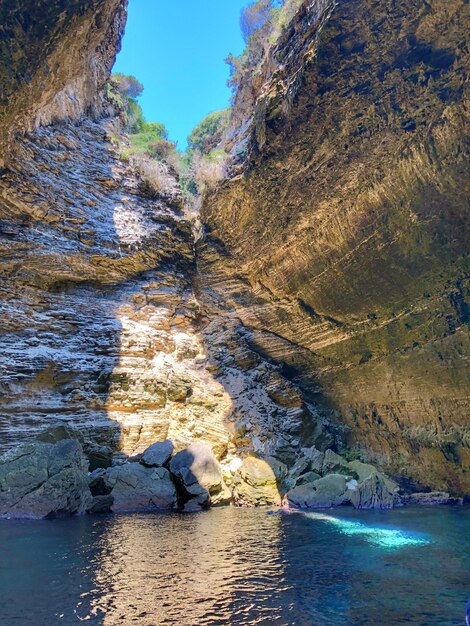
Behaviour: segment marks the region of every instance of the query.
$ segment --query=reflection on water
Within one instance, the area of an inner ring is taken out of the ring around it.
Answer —
[[[226,509],[220,514],[213,511],[208,514],[161,516],[158,522],[153,516],[140,517],[138,524],[129,524],[129,518],[121,517],[102,536],[95,564],[97,585],[106,591],[102,597],[91,599],[92,613],[105,613],[103,624],[111,626],[120,623],[140,623],[139,619],[148,618],[150,623],[167,624],[211,624],[221,618],[229,618],[229,610],[241,619],[243,615],[250,616],[257,605],[258,623],[264,614],[267,620],[270,615],[270,596],[275,585],[281,593],[285,589],[283,565],[279,555],[280,535],[280,520],[271,520],[266,514],[257,516],[255,530],[249,512]]]
[[[404,624],[447,626],[462,624],[468,587],[470,524],[470,508],[414,509],[372,512],[336,511],[332,514],[267,515],[265,511],[228,508],[190,515],[166,514],[92,517],[50,522],[0,522],[0,625],[43,626],[86,624],[109,626],[137,624],[143,626],[171,624],[194,626],[209,624],[259,624],[339,626],[368,626]]]

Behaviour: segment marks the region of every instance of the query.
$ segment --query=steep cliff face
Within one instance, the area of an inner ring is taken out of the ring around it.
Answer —
[[[197,268],[191,223],[185,218],[174,173],[161,163],[166,185],[155,198],[144,194],[135,168],[120,158],[122,131],[100,92],[118,47],[126,3],[108,2],[43,4],[40,16],[39,6],[3,4],[4,22],[14,46],[8,47],[9,63],[1,77],[5,95],[1,119],[8,125],[9,161],[1,173],[0,202],[0,449],[5,450],[47,429],[61,424],[78,428],[90,452],[103,458],[117,451],[132,456],[154,442],[171,439],[176,451],[197,440],[209,441],[216,455],[229,463],[234,454],[255,451],[292,461],[312,429],[310,412],[295,387],[280,374],[278,368],[250,350],[244,336],[223,313],[202,311],[197,298]]]
[[[177,385],[176,374],[171,366],[161,373],[161,391],[156,381],[152,382],[153,358],[179,351],[185,359],[183,346],[192,309],[190,279],[193,263],[191,227],[169,202],[153,201],[139,194],[137,178],[131,168],[119,159],[118,150],[111,144],[112,125],[85,120],[75,126],[65,123],[53,128],[43,128],[21,138],[16,145],[15,154],[2,178],[0,267],[2,322],[1,386],[2,442],[15,441],[61,419],[92,427],[119,425],[121,433],[111,429],[110,445],[118,435],[126,452],[146,436],[152,441],[169,426],[148,413],[165,407],[167,385]],[[169,333],[178,324],[178,340]]]
[[[26,129],[30,130],[55,119],[73,118],[78,120],[86,111],[98,115],[103,107],[102,87],[107,79],[118,49],[126,17],[127,0],[49,0],[3,0],[0,4],[0,141],[3,147],[1,159],[5,159],[7,147],[13,133]]]
[[[207,236],[205,259],[209,302],[215,291],[233,307],[259,352],[274,359],[319,407],[324,418],[345,426],[343,440],[390,470],[427,485],[463,491],[470,489],[469,394],[468,215],[465,194],[465,128],[464,87],[468,60],[465,44],[468,5],[460,0],[450,4],[442,0],[382,3],[366,0],[332,3],[306,2],[258,74],[242,79],[227,144],[234,154],[232,177],[204,200],[203,215]]]
[[[429,486],[468,491],[469,444],[465,358],[468,353],[463,178],[463,4],[395,2],[386,7],[367,1],[306,3],[258,73],[242,82],[227,141],[234,154],[232,176],[204,201],[203,215],[207,237],[196,242],[182,206],[175,177],[166,167],[167,187],[155,198],[144,194],[134,167],[120,158],[121,131],[100,91],[117,50],[125,16],[125,1],[34,2],[1,3],[2,47],[0,138],[5,156],[0,183],[0,444],[5,449],[57,423],[79,428],[91,454],[138,453],[155,441],[171,440],[177,451],[195,440],[207,441],[226,467],[252,451],[270,461],[270,482],[294,465],[286,491],[306,474],[327,474],[350,466],[326,448],[359,447],[363,460],[373,459],[394,473]],[[265,480],[256,466],[245,484]],[[315,469],[311,463],[319,457],[335,460]]]
[[[255,451],[293,462],[301,447],[311,442],[309,435],[322,430],[295,387],[280,374],[279,368],[251,350],[243,333],[223,309],[203,310],[198,300],[197,268],[191,224],[183,215],[176,179],[161,163],[168,183],[159,198],[144,195],[136,170],[120,158],[119,129],[113,117],[97,122],[86,119],[76,123],[62,122],[17,137],[14,154],[2,176],[0,219],[0,449],[6,449],[47,429],[61,424],[79,429],[92,454],[111,455],[115,450],[132,456],[156,441],[171,440],[176,451],[197,440],[209,441],[217,457],[230,461],[236,453]]]

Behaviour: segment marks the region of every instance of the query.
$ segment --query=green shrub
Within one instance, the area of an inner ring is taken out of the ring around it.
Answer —
[[[271,12],[279,3],[272,0],[258,0],[250,3],[247,7],[242,10],[240,18],[240,26],[245,43],[248,44],[252,36],[256,31],[264,26],[271,18]]]
[[[164,125],[157,123],[144,122],[136,127],[142,130],[130,133],[129,138],[131,146],[131,150],[133,154],[142,153],[152,156],[153,151],[152,146],[163,140],[170,144],[167,139],[168,134]],[[176,144],[172,144],[173,145],[176,149]]]
[[[119,153],[120,159],[125,162],[128,163],[130,162],[131,153],[130,152],[128,149],[121,149]]]
[[[168,162],[173,154],[176,150],[176,143],[172,142],[165,138],[161,137],[149,144],[149,151],[152,157],[161,160]]]
[[[217,184],[224,175],[228,156],[223,150],[217,149],[228,123],[229,109],[214,112],[205,117],[194,129],[188,138],[188,148],[184,154],[178,153],[176,143],[169,141],[167,130],[163,124],[146,121],[141,107],[136,99],[142,93],[143,87],[135,77],[119,74],[111,76],[105,97],[123,112],[122,117],[129,133],[130,146],[120,150],[121,158],[132,165],[138,175],[140,192],[152,197],[159,197],[175,193],[175,173],[178,177],[181,193],[189,209],[197,207],[200,194]]]
[[[187,204],[191,206],[195,204],[198,194],[198,189],[193,170],[193,155],[188,152],[179,155],[179,160],[177,168],[179,179],[179,183],[182,195]]]
[[[221,140],[228,123],[229,115],[229,108],[224,110],[216,111],[206,116],[194,129],[188,138],[188,147],[190,152],[196,150],[204,154],[208,154],[217,147]]]
[[[247,71],[254,73],[258,71],[270,47],[275,44],[280,35],[290,22],[302,4],[304,0],[256,0],[247,6],[241,13],[240,26],[247,45],[243,53],[238,57],[230,55],[225,59],[230,68],[230,77],[227,84],[231,87],[234,97],[238,89],[242,75]]]
[[[117,110],[121,110],[125,108],[123,99],[121,94],[117,88],[117,85],[111,80],[105,84],[105,97]]]
[[[127,114],[128,118],[128,128],[130,132],[140,132],[143,128],[143,124],[145,123],[141,106],[139,105],[137,101],[130,97],[125,96],[124,100]]]
[[[130,75],[126,75],[119,73],[115,73],[112,77],[119,91],[123,97],[133,98],[137,98],[142,94],[144,87],[134,76]]]
[[[121,74],[114,74],[106,87],[105,95],[109,101],[124,111],[124,122],[127,127],[129,134],[131,146],[129,151],[129,155],[136,154],[146,154],[151,156],[156,150],[151,146],[168,139],[168,134],[167,130],[163,124],[155,122],[146,122],[142,109],[136,98],[142,94],[143,87],[139,81],[133,76],[128,76]],[[161,142],[156,152],[163,150]],[[176,144],[170,144],[175,148]]]

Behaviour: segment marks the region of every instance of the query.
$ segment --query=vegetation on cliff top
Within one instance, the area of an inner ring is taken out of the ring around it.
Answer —
[[[263,61],[268,51],[276,42],[280,35],[292,19],[304,0],[253,0],[242,12],[240,18],[240,26],[246,45],[244,52],[238,58],[230,54],[226,60],[230,68],[230,76],[228,84],[232,89],[233,94],[235,98],[243,73],[248,70],[256,73]]]
[[[145,87],[133,76],[128,76],[121,74],[114,74],[108,88],[108,94],[112,94],[115,103],[122,112],[123,121],[129,132],[130,146],[128,156],[135,154],[144,154],[148,156],[164,159],[176,148],[176,144],[169,141],[167,129],[162,123],[146,121],[142,109],[137,100]]]
[[[122,122],[129,134],[129,146],[122,150],[122,157],[131,162],[139,173],[145,192],[151,195],[162,195],[171,184],[169,178],[172,174],[177,176],[184,199],[190,208],[195,206],[201,193],[207,188],[215,184],[223,175],[226,154],[218,148],[227,125],[229,116],[229,109],[214,112],[205,117],[194,129],[188,138],[188,147],[185,153],[177,151],[177,144],[169,140],[167,130],[164,125],[158,122],[149,122],[145,119],[142,109],[137,100],[145,87],[134,77],[121,74],[114,74],[106,86],[106,97],[120,114]]]
[[[188,139],[188,152],[193,152],[198,151],[205,155],[210,154],[220,144],[224,132],[227,126],[229,117],[230,109],[226,109],[213,112],[206,116],[193,130]]]
[[[227,154],[219,147],[228,124],[230,108],[210,113],[196,126],[188,138],[188,147],[182,161],[182,168],[181,184],[188,198],[192,199],[217,183],[224,176]]]
[[[167,129],[162,123],[146,121],[138,99],[145,87],[134,77],[118,73],[113,75],[107,86],[106,96],[119,112],[129,135],[129,145],[122,152],[123,158],[132,161],[147,180],[147,188],[152,187],[151,179],[155,178],[155,188],[161,190],[165,183],[161,176],[162,168],[155,165],[155,161],[163,164],[178,177],[181,190],[187,205],[196,206],[200,195],[217,184],[225,175],[228,156],[221,147],[223,137],[229,122],[230,108],[210,113],[194,128],[188,138],[188,147],[184,153],[178,151],[177,144],[169,140]],[[269,50],[304,0],[253,0],[240,14],[240,27],[247,47],[240,57],[229,56],[226,60],[230,66],[231,74],[228,83],[232,88],[234,98],[238,89],[242,75],[247,71],[256,72]]]

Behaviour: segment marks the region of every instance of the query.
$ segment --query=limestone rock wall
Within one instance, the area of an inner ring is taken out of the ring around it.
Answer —
[[[284,371],[320,409],[322,416],[343,428],[344,442],[391,471],[428,486],[468,492],[470,476],[468,369],[469,325],[467,168],[465,158],[466,115],[465,84],[468,66],[465,29],[468,24],[468,5],[462,1],[444,2],[351,0],[334,3],[306,2],[257,75],[243,78],[226,144],[233,155],[232,177],[204,199],[203,216],[206,231],[207,301],[226,299],[249,332],[256,351],[284,365]]]
[[[24,129],[30,130],[58,119],[79,119],[86,111],[98,115],[103,108],[102,87],[107,79],[119,47],[126,16],[127,0],[1,0],[0,5],[0,141],[3,146],[1,159],[6,161],[6,147],[11,145],[10,139],[14,133]]]
[[[0,448],[10,448],[57,424],[79,428],[84,446],[98,450],[101,457],[116,450],[132,456],[156,441],[171,440],[177,450],[196,440],[205,440],[227,464],[236,453],[275,454],[292,462],[302,445],[311,445],[323,431],[323,424],[315,425],[315,410],[304,402],[297,388],[283,377],[279,367],[250,349],[249,339],[224,302],[203,308],[198,298],[202,294],[191,223],[184,216],[175,175],[166,168],[167,188],[159,198],[143,196],[137,172],[119,157],[123,131],[103,102],[101,90],[118,48],[125,17],[126,2],[108,1],[33,3],[1,3],[3,42],[11,42],[2,49],[1,145],[9,147],[7,163],[0,174]]]
[[[17,139],[15,157],[2,177],[0,209],[1,357],[1,384],[2,444],[20,439],[60,419],[90,426],[121,426],[118,435],[137,444],[141,439],[154,440],[162,429],[166,435],[168,425],[153,414],[166,405],[166,387],[174,369],[161,372],[163,392],[151,378],[154,357],[179,352],[181,360],[187,357],[184,346],[192,313],[190,278],[193,261],[191,228],[173,205],[139,195],[138,181],[131,167],[121,161],[112,141],[115,131],[112,125],[85,120],[76,125],[67,124],[41,129]],[[149,411],[152,415],[150,432],[145,432]],[[170,339],[170,332],[178,325],[178,335]]]
[[[1,179],[0,220],[0,449],[10,448],[54,426],[63,425],[79,429],[88,448],[134,455],[156,441],[171,440],[177,451],[197,440],[208,441],[217,457],[229,461],[233,456],[254,451],[293,461],[302,445],[311,444],[322,429],[304,428],[314,420],[297,389],[280,374],[279,367],[249,349],[247,337],[223,307],[202,308],[192,225],[184,216],[176,178],[161,164],[168,181],[162,197],[152,198],[142,194],[137,170],[120,158],[122,135],[114,117],[95,122],[87,118],[77,123],[61,122],[16,137],[14,154]]]
[[[203,200],[204,239],[195,243],[190,222],[184,216],[175,176],[168,170],[168,189],[157,199],[143,195],[135,170],[120,158],[120,130],[103,101],[100,89],[113,62],[125,18],[125,2],[117,0],[38,2],[1,2],[0,140],[3,159],[0,174],[0,445],[6,449],[52,425],[67,423],[81,429],[85,444],[133,456],[155,441],[171,440],[177,451],[196,440],[207,441],[226,468],[250,452],[292,466],[303,449],[356,448],[362,457],[411,482],[461,493],[469,490],[467,218],[464,185],[464,103],[466,3],[440,0],[381,3],[371,0],[307,1],[257,74],[243,79],[226,142],[233,155],[230,177]]]

